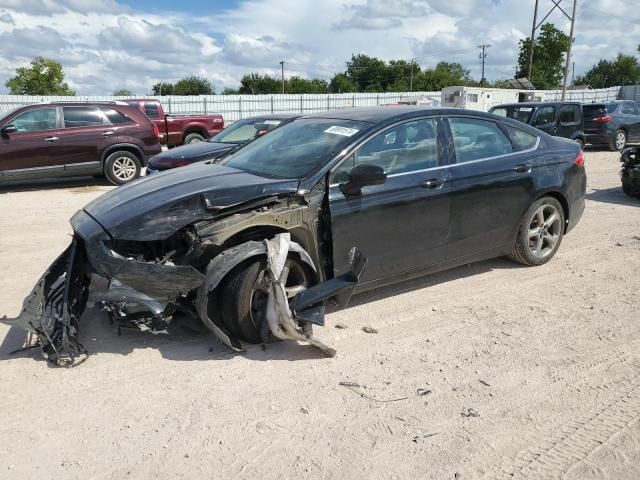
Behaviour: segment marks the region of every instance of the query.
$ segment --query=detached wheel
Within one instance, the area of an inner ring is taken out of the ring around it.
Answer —
[[[130,152],[126,151],[116,151],[108,156],[105,162],[104,173],[108,180],[115,185],[121,185],[129,182],[139,177],[141,173],[141,165],[137,156]]]
[[[543,197],[532,204],[522,218],[512,254],[510,256],[514,261],[529,266],[537,266],[547,263],[556,253],[562,241],[564,230],[565,221],[563,209],[560,203],[554,197]]]
[[[186,136],[184,140],[183,144],[189,144],[201,142],[205,140],[204,136],[198,133],[191,133]]]
[[[636,197],[640,198],[640,182],[634,182],[632,178],[627,174],[622,176],[622,186],[623,192],[627,195],[632,197]]]
[[[612,143],[609,144],[610,151],[622,151],[626,147],[627,141],[627,134],[624,130],[620,129],[615,132]]]
[[[248,260],[229,274],[222,288],[222,295],[220,299],[223,321],[226,327],[237,336],[250,343],[261,343],[261,328],[265,318],[269,292],[263,278],[266,267],[266,260]],[[307,266],[300,261],[297,256],[293,255],[287,260],[285,269],[289,269],[285,286],[290,297],[311,284],[313,278]]]

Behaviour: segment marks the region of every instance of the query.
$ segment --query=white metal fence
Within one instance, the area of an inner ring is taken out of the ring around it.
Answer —
[[[440,100],[440,92],[396,92],[390,93],[309,94],[243,95],[169,96],[147,97],[159,99],[168,114],[209,114],[214,113],[223,114],[226,123],[256,115],[276,113],[296,113],[305,114],[351,107],[375,106],[395,103],[409,99],[418,99],[433,104],[438,104]],[[125,100],[130,97],[96,96],[76,96],[72,97],[56,96],[26,96],[0,95],[0,112],[4,112],[20,106],[40,102],[63,101],[102,101]]]
[[[168,114],[205,114],[218,113],[223,115],[226,123],[261,114],[280,113],[299,113],[304,114],[353,107],[375,106],[396,103],[409,100],[418,100],[423,104],[439,105],[441,100],[441,92],[397,92],[391,93],[308,94],[240,95],[172,96],[146,97],[159,99]],[[131,97],[97,96],[76,96],[72,97],[56,96],[32,96],[0,95],[0,113],[5,112],[17,107],[38,102],[65,101],[103,101],[124,100]],[[606,89],[582,90],[571,90],[567,92],[567,99],[588,103],[615,100],[619,96],[620,86]],[[548,91],[538,91],[546,101],[561,99],[561,90],[550,90]]]

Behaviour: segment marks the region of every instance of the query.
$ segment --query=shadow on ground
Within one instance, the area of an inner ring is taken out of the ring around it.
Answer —
[[[50,179],[29,180],[19,181],[3,184],[0,187],[0,194],[4,194],[14,192],[48,190],[76,188],[81,189],[78,193],[91,191],[92,188],[103,187],[115,187],[103,177],[84,177],[70,177]]]
[[[640,199],[628,196],[624,193],[621,186],[620,187],[616,187],[604,189],[598,189],[586,194],[586,199],[597,202],[614,204],[618,205],[635,206],[640,206]]]
[[[239,354],[232,351],[218,341],[197,318],[186,316],[176,317],[166,334],[151,334],[142,332],[136,329],[123,329],[120,337],[106,314],[94,307],[86,311],[80,322],[80,341],[91,354],[104,353],[126,355],[137,349],[150,348],[158,350],[163,358],[176,361],[204,361],[228,359],[240,355],[252,361],[287,361],[314,360],[326,358],[322,352],[314,347],[293,342],[279,342],[266,345],[247,345],[247,351]],[[355,295],[347,309],[384,299],[397,295],[464,278],[502,269],[521,268],[516,264],[502,257],[449,270]],[[11,327],[0,346],[0,361],[16,358],[31,358],[42,362],[39,348],[11,353],[27,344],[30,338],[28,333],[17,327]],[[329,314],[325,328],[334,328]],[[319,337],[322,337],[322,327],[315,327]],[[430,300],[425,294],[425,308]]]

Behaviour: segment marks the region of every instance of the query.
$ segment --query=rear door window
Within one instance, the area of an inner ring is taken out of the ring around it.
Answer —
[[[560,123],[563,125],[576,125],[580,123],[580,107],[577,105],[564,105],[560,107]]]
[[[619,104],[617,103],[611,103],[607,105],[607,112],[611,114],[612,113],[616,113],[618,110]]]
[[[472,118],[454,117],[449,119],[449,122],[454,143],[457,163],[460,163],[489,158],[512,153],[514,149],[510,141],[496,123],[490,121]]]
[[[93,127],[105,125],[108,125],[106,118],[102,111],[99,107],[81,106],[73,106],[71,107],[63,107],[63,115],[65,128]]]
[[[623,104],[622,109],[622,113],[631,115],[635,115],[639,114],[634,103],[628,102],[627,102]]]
[[[552,124],[556,122],[556,112],[554,106],[544,106],[539,108],[536,116],[535,125],[543,125]]]
[[[125,115],[113,109],[109,108],[102,108],[102,110],[106,116],[109,122],[113,125],[118,125],[132,122]]]
[[[56,115],[56,107],[51,108],[40,108],[27,111],[14,118],[10,123],[16,127],[18,132],[31,132],[55,129],[57,128]]]
[[[529,133],[516,128],[512,127],[508,125],[503,125],[507,131],[513,146],[514,151],[519,151],[528,150],[535,147],[538,141],[538,137]]]

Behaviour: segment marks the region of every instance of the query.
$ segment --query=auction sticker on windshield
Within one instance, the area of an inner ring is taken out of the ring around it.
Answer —
[[[263,122],[263,123],[267,125],[278,125],[282,122],[278,120],[267,120]]]
[[[332,126],[324,131],[324,133],[329,133],[348,137],[352,137],[354,135],[359,132],[359,131],[360,130],[351,128],[335,126]]]

